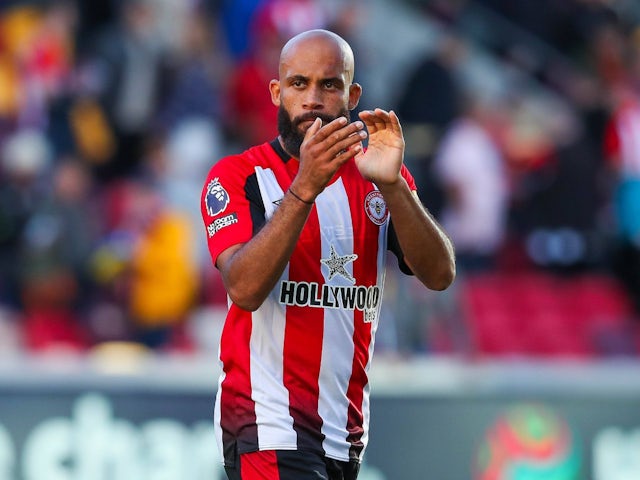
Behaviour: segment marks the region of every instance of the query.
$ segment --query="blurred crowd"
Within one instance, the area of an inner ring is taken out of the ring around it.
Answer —
[[[379,4],[355,0],[105,0],[86,2],[70,0],[5,1],[0,8],[0,351],[86,351],[109,342],[132,342],[155,351],[214,349],[226,306],[226,296],[207,252],[199,205],[202,182],[210,166],[221,156],[276,137],[276,112],[266,88],[275,76],[280,48],[293,34],[311,28],[329,28],[349,40],[367,68],[358,80],[367,90],[367,76],[386,61],[367,48],[368,10]],[[395,75],[385,105],[365,95],[362,108],[393,108],[399,113],[407,139],[406,161],[415,176],[424,201],[453,237],[459,262],[459,281],[482,272],[540,270],[568,276],[597,270],[617,280],[640,312],[640,18],[638,9],[621,0],[502,1],[419,1],[407,6],[439,33],[432,47],[416,52],[408,69]],[[440,331],[442,323],[415,324],[425,295],[404,280],[390,276],[387,314],[396,329],[382,332],[381,349],[419,351],[446,349],[468,348]],[[495,91],[479,87],[467,69],[479,50],[496,61],[507,80]],[[454,292],[427,301],[433,315],[450,319],[462,314]],[[522,34],[503,38],[489,18],[500,18]]]

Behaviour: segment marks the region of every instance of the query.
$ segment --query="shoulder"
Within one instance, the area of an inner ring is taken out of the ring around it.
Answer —
[[[208,181],[216,177],[233,178],[245,177],[255,172],[256,166],[263,166],[273,160],[272,158],[275,154],[271,146],[267,143],[252,147],[240,153],[226,156],[218,160],[210,169],[207,178]]]

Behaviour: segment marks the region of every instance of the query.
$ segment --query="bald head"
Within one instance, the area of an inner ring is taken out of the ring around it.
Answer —
[[[330,52],[335,59],[343,65],[344,70],[346,77],[349,82],[353,81],[354,73],[354,57],[353,52],[350,46],[343,38],[336,34],[327,30],[317,29],[303,32],[293,37],[284,46],[280,54],[279,72],[282,77],[283,66],[289,63],[297,57],[310,55],[321,50],[326,52]]]
[[[353,81],[354,73],[354,56],[349,44],[339,36],[326,30],[310,30],[297,35],[287,42],[281,51],[279,67],[279,79],[271,80],[269,87],[273,104],[278,107],[278,128],[282,145],[288,153],[297,158],[307,130],[316,119],[320,118],[325,125],[339,117],[343,117],[349,120],[349,111],[356,107],[362,92],[362,87]]]

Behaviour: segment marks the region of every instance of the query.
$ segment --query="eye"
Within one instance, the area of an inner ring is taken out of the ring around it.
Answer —
[[[324,82],[324,84],[325,88],[329,89],[333,89],[336,88],[336,85],[334,81],[332,80],[328,80]]]
[[[296,88],[299,88],[304,87],[305,83],[303,80],[299,80],[299,79],[291,82],[291,85]]]

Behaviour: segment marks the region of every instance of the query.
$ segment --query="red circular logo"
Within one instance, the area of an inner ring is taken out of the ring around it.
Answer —
[[[377,225],[382,225],[386,220],[388,216],[388,210],[382,194],[379,191],[375,190],[368,193],[365,199],[364,204],[365,211],[372,222]]]

